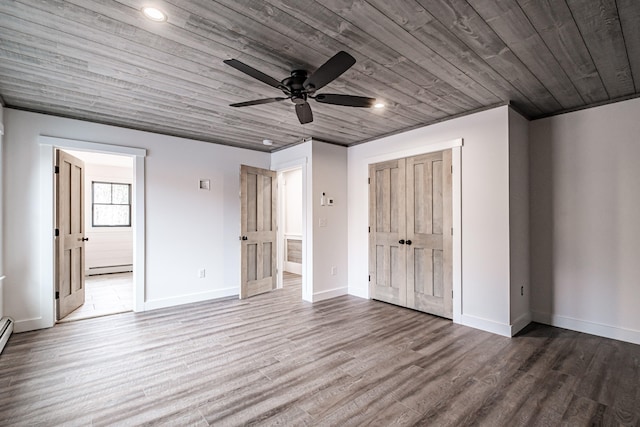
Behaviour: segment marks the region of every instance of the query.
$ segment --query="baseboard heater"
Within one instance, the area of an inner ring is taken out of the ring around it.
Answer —
[[[0,353],[2,352],[9,338],[13,331],[14,325],[13,320],[8,317],[3,317],[0,322]]]
[[[115,265],[107,266],[91,267],[85,271],[85,275],[89,276],[92,275],[97,275],[114,273],[133,272],[133,264],[125,264],[123,265]]]

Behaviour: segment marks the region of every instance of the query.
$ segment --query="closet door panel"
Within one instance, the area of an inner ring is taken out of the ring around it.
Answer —
[[[452,316],[451,282],[446,272],[452,267],[451,258],[444,253],[451,250],[451,151],[446,151],[417,156],[406,159],[406,199],[407,203],[406,240],[412,242],[407,247],[407,307],[449,318]]]
[[[401,159],[369,166],[370,186],[369,208],[370,216],[370,293],[372,298],[399,305],[406,305],[406,252],[404,244],[400,244],[406,229],[405,159]]]

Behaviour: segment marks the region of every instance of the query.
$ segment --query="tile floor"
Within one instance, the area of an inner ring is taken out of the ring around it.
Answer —
[[[93,276],[87,276],[85,280],[85,304],[80,307],[59,322],[64,322],[96,317],[112,314],[124,312],[132,310],[133,302],[133,285],[132,272],[127,273],[122,273],[108,274]]]

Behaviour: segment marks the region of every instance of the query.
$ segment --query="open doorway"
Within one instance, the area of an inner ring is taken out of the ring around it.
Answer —
[[[302,168],[295,168],[279,172],[280,195],[279,200],[280,223],[279,232],[280,246],[283,250],[278,255],[282,258],[279,263],[282,267],[282,288],[296,287],[302,289],[303,262],[303,177]]]
[[[83,162],[83,176],[82,195],[84,249],[82,275],[82,282],[84,297],[76,309],[60,318],[59,322],[71,321],[119,313],[133,310],[134,289],[133,282],[133,246],[132,201],[134,178],[132,157],[128,156],[71,150],[62,150]]]

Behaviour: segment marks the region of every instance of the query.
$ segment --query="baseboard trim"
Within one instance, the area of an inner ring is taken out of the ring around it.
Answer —
[[[348,289],[348,294],[354,296],[362,298],[367,299],[369,298],[368,291],[368,289],[362,288],[355,288],[351,287],[349,288]]]
[[[313,302],[317,302],[333,298],[340,296],[347,295],[348,293],[348,287],[340,287],[324,291],[313,293]]]
[[[22,320],[16,320],[14,323],[14,333],[19,333],[31,331],[53,327],[55,323],[52,321],[47,322],[43,317],[37,317],[39,318],[34,318]]]
[[[303,264],[286,261],[285,260],[283,268],[285,272],[288,272],[296,274],[302,275],[302,265]]]
[[[144,308],[145,311],[158,309],[193,303],[232,296],[238,295],[239,287],[231,287],[210,291],[190,294],[174,297],[151,300],[144,302]]]
[[[482,330],[488,332],[500,335],[507,337],[511,337],[511,325],[499,323],[494,321],[470,315],[466,314],[462,314],[459,320],[459,324]]]
[[[532,311],[532,319],[536,322],[589,334],[636,344],[640,344],[640,331],[578,319],[565,316],[555,315],[550,313],[537,311]]]
[[[511,327],[511,336],[514,336],[523,329],[529,324],[531,323],[532,319],[532,315],[529,311],[520,316],[514,321],[512,322]]]

